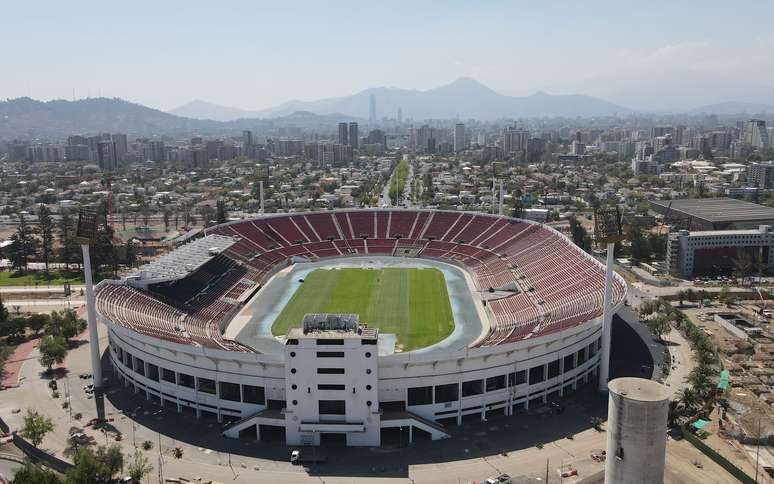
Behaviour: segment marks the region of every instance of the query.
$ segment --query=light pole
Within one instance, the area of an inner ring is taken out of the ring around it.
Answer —
[[[90,208],[82,208],[79,213],[76,237],[81,244],[83,258],[87,314],[87,321],[94,388],[99,389],[102,385],[102,377],[98,334],[96,320],[96,308],[90,257],[90,244],[96,241],[98,225],[96,211]]]
[[[613,314],[612,299],[615,243],[624,240],[621,222],[621,217],[618,206],[595,209],[595,238],[596,244],[606,244],[606,265],[602,320],[602,328],[600,365],[598,389],[600,393],[607,393],[608,387],[611,347],[612,319]]]

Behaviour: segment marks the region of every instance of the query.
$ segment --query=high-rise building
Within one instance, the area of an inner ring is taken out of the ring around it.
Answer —
[[[248,149],[254,144],[253,135],[252,131],[248,130],[244,130],[242,134],[242,138],[243,148]]]
[[[343,145],[349,145],[348,136],[348,126],[346,122],[339,122],[338,125],[338,144]]]
[[[210,140],[205,142],[205,148],[207,152],[207,155],[210,160],[217,159],[219,156],[220,150],[224,144],[222,140]]]
[[[349,122],[348,132],[349,144],[354,149],[359,149],[359,128],[358,123],[354,122]]]
[[[515,127],[507,128],[503,131],[503,151],[506,156],[513,155],[520,155],[526,151],[527,146],[527,142],[529,138],[529,131],[520,129],[514,126]]]
[[[403,120],[403,115],[402,108],[400,107],[398,107],[397,112],[397,118],[398,124],[402,124]]]
[[[192,164],[193,168],[198,169],[207,169],[209,166],[209,160],[206,149],[201,147],[201,143],[198,148],[194,149],[192,152]]]
[[[768,133],[765,120],[751,119],[745,123],[745,128],[744,132],[745,140],[748,144],[755,148],[766,148],[770,147]]]
[[[333,148],[334,163],[338,164],[341,163],[347,163],[353,161],[353,151],[352,147],[347,145],[335,144]]]
[[[462,123],[458,123],[455,125],[454,136],[454,143],[453,148],[455,152],[459,152],[465,149],[465,125]]]
[[[281,139],[277,141],[275,151],[278,156],[299,156],[304,154],[305,148],[305,144],[303,140],[289,139]]]
[[[655,126],[651,128],[650,138],[662,137],[668,135],[672,135],[674,132],[674,127],[670,126]]]
[[[545,150],[545,141],[541,138],[534,137],[528,139],[526,153],[527,151],[527,162],[532,163],[539,162]]]
[[[375,125],[376,121],[376,99],[374,94],[370,94],[369,99],[369,122],[371,126]]]
[[[430,139],[434,139],[434,129],[427,125],[423,125],[417,130],[416,137],[416,149],[420,151],[428,151],[428,144]]]
[[[147,160],[154,161],[166,161],[166,149],[165,145],[163,141],[150,141],[145,148],[144,153]]]
[[[380,144],[386,148],[386,136],[383,130],[376,129],[369,132],[367,139],[368,144]]]
[[[128,151],[128,145],[127,134],[122,134],[116,133],[111,135],[111,139],[115,145],[116,159],[119,161],[124,160],[126,155]]]
[[[765,189],[769,189],[774,188],[774,162],[769,161],[765,163],[752,163],[747,168],[747,174],[749,186]]]
[[[100,141],[97,145],[97,160],[99,168],[103,171],[109,171],[117,169],[116,144],[112,141]]]

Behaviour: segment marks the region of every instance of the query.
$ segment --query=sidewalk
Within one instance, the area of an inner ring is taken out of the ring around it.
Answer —
[[[0,388],[8,388],[18,386],[19,382],[19,375],[23,364],[28,359],[30,354],[38,345],[40,338],[35,338],[17,346],[12,354],[6,362],[5,367],[5,371],[0,382]]]
[[[667,342],[672,362],[670,372],[664,382],[672,398],[685,387],[688,376],[695,366],[695,362],[693,358],[693,353],[690,347],[689,343],[677,329],[672,328],[668,335],[663,339]]]

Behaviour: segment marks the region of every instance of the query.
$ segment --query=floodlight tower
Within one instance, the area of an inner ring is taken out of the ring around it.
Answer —
[[[93,381],[95,388],[100,388],[102,384],[102,378],[99,343],[96,319],[96,308],[90,257],[90,245],[96,240],[98,225],[96,211],[92,208],[82,208],[79,213],[76,236],[81,245],[83,257],[84,272],[87,312],[87,325],[89,333],[89,341],[91,358]]]
[[[611,346],[612,320],[612,296],[614,257],[615,243],[624,240],[621,222],[621,216],[618,206],[595,209],[595,240],[598,245],[606,244],[606,268],[602,318],[603,320],[602,345],[598,390],[602,393],[607,393],[608,387]]]

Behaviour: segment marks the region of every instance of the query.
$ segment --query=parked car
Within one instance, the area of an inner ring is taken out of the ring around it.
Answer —
[[[484,484],[512,484],[512,478],[507,474],[500,474],[502,475],[496,477],[487,479]]]

